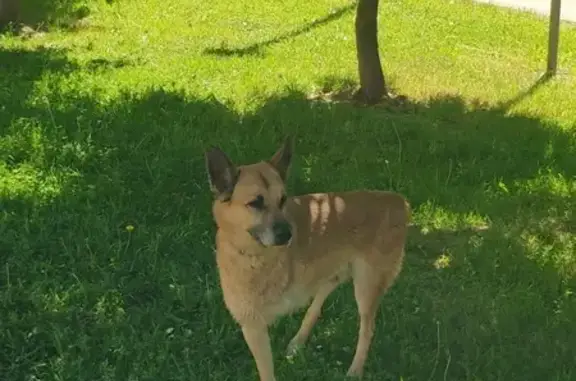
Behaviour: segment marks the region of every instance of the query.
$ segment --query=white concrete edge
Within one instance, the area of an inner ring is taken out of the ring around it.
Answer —
[[[544,17],[549,17],[550,11],[550,0],[474,0],[477,2],[516,9],[520,11],[531,12]],[[572,23],[576,23],[576,0],[563,0],[561,6],[561,20]]]

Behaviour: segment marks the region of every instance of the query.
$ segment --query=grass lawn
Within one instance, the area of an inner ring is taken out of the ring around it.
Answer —
[[[86,27],[73,31],[54,31],[28,39],[0,36],[0,378],[7,381],[187,380],[256,381],[256,368],[239,330],[223,307],[213,255],[213,227],[203,152],[209,145],[218,144],[239,164],[270,156],[287,133],[295,135],[297,152],[288,188],[295,193],[368,187],[400,191],[412,201],[415,226],[410,236],[406,264],[398,282],[382,302],[365,380],[563,381],[576,380],[576,77],[576,27],[562,27],[560,65],[566,74],[529,91],[545,66],[547,22],[533,16],[457,0],[393,0],[380,2],[380,38],[385,72],[393,90],[408,97],[407,106],[362,108],[310,99],[317,90],[337,90],[357,79],[353,31],[354,8],[347,0],[277,1],[126,0],[97,6]],[[357,319],[352,289],[348,284],[331,296],[307,346],[291,363],[283,357],[286,344],[298,328],[302,313],[281,320],[271,328],[278,380],[343,380],[356,343]]]

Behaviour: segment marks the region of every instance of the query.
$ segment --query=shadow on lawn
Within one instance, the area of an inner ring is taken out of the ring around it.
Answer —
[[[3,116],[0,122],[4,124],[11,121],[6,118],[11,116],[18,117],[25,117],[26,108],[25,104],[36,83],[43,75],[58,74],[68,74],[74,70],[78,69],[77,65],[67,60],[65,50],[49,48],[39,48],[35,50],[17,49],[6,49],[0,46],[0,106]]]
[[[349,5],[338,8],[327,15],[321,18],[315,20],[287,33],[285,33],[274,38],[255,43],[239,48],[213,48],[207,49],[203,52],[208,55],[225,56],[236,56],[257,55],[262,54],[262,49],[274,44],[280,43],[308,32],[313,29],[324,25],[332,21],[340,18],[355,8],[355,4],[349,4]]]
[[[34,28],[45,28],[51,26],[58,26],[62,28],[71,29],[77,27],[79,22],[88,16],[91,12],[91,8],[84,2],[76,0],[54,0],[50,1],[34,0],[27,0],[23,1],[15,0],[3,0],[0,4],[3,8],[0,14],[0,33],[9,28],[13,24],[21,24],[28,25]]]
[[[240,116],[214,99],[193,99],[182,94],[154,88],[143,94],[124,94],[108,104],[73,93],[61,93],[55,85],[47,103],[33,104],[15,101],[26,97],[44,70],[72,70],[74,66],[55,53],[13,55],[20,61],[4,69],[2,83],[11,89],[0,97],[6,103],[0,123],[0,166],[2,176],[23,189],[0,187],[0,237],[2,300],[0,324],[6,334],[0,354],[0,366],[11,380],[59,372],[61,378],[92,379],[109,374],[126,380],[131,375],[143,379],[225,379],[241,373],[254,378],[254,365],[238,330],[222,307],[211,249],[213,232],[202,152],[208,145],[219,144],[236,162],[247,162],[271,155],[286,132],[297,136],[297,155],[289,186],[295,193],[368,187],[398,190],[407,195],[418,213],[419,225],[411,234],[405,269],[397,285],[384,300],[366,375],[368,380],[479,379],[567,380],[574,376],[576,303],[568,291],[575,286],[573,273],[562,274],[552,265],[561,255],[571,267],[570,252],[561,252],[554,246],[573,235],[575,202],[573,190],[551,192],[545,183],[526,188],[520,183],[536,179],[546,167],[550,179],[576,176],[574,136],[532,118],[504,115],[501,110],[479,105],[469,110],[458,97],[447,95],[414,105],[408,113],[308,101],[302,93],[289,93],[269,101],[253,114]],[[356,337],[356,314],[349,286],[332,297],[304,355],[310,361],[293,366],[279,357],[298,324],[299,317],[283,319],[272,331],[279,378],[309,380],[338,378],[350,361]],[[433,228],[431,213],[440,210],[462,216],[474,212],[489,220],[487,231],[463,228],[457,223],[452,231]],[[343,364],[326,374],[337,359]]]

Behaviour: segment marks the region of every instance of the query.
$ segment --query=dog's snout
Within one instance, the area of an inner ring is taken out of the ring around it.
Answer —
[[[284,245],[288,243],[292,237],[292,233],[290,224],[286,221],[276,221],[273,226],[273,232],[275,240],[275,245]]]

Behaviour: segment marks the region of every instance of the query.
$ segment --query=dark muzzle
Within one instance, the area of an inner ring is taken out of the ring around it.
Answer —
[[[276,221],[272,228],[274,236],[274,244],[277,246],[281,246],[285,245],[289,242],[292,237],[292,233],[290,224],[287,221],[283,220],[281,221]]]

